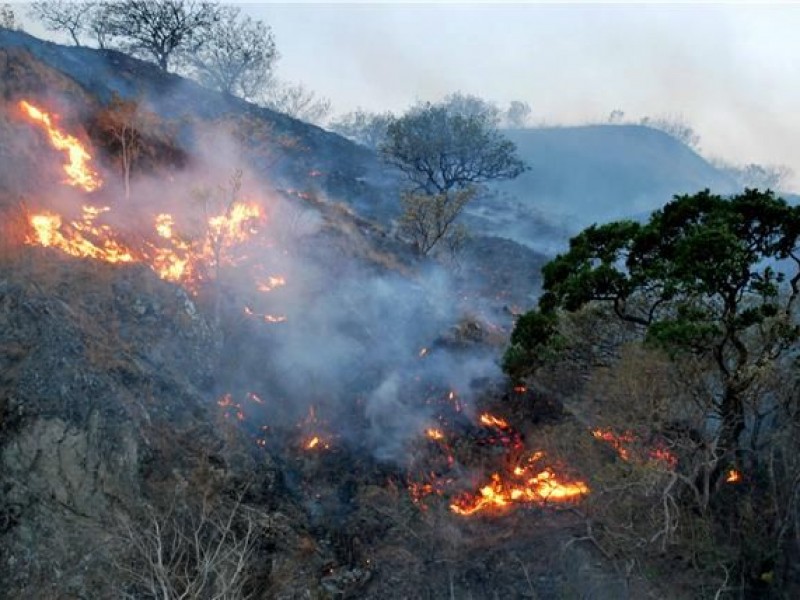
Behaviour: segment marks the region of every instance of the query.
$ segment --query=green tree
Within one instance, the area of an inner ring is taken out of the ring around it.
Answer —
[[[498,132],[496,114],[479,108],[466,113],[457,111],[454,106],[464,104],[475,108],[475,102],[462,103],[460,98],[456,104],[452,98],[438,105],[422,104],[389,124],[386,139],[380,149],[385,160],[403,173],[410,188],[404,199],[404,213],[401,223],[434,227],[426,231],[417,229],[412,239],[420,253],[427,254],[439,241],[448,239],[451,227],[468,200],[475,196],[481,185],[492,180],[511,179],[522,173],[527,168],[516,154],[516,146]],[[412,209],[419,215],[426,215],[423,220],[407,212]]]
[[[709,359],[713,366],[712,409],[709,419],[718,422],[715,439],[718,464],[740,457],[740,438],[747,421],[747,399],[758,376],[790,349],[796,349],[800,334],[795,304],[800,291],[800,207],[792,207],[772,193],[749,189],[727,200],[706,190],[694,195],[678,196],[643,224],[627,220],[588,228],[570,241],[570,249],[543,267],[544,291],[537,309],[522,317],[516,325],[504,364],[506,372],[518,377],[532,372],[559,340],[558,319],[591,303],[608,304],[618,318],[635,326],[646,341],[677,355]]]

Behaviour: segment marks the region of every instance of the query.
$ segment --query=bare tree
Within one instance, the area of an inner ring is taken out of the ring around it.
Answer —
[[[388,126],[395,117],[391,112],[377,113],[372,113],[360,108],[354,111],[343,115],[328,126],[331,130],[358,143],[376,150],[386,139]]]
[[[268,25],[241,14],[239,7],[221,7],[219,15],[219,19],[211,25],[206,42],[194,52],[187,54],[186,59],[192,74],[199,82],[207,87],[226,93],[249,99],[256,97],[262,91],[269,81],[273,64],[278,56],[272,32]]]
[[[19,29],[20,25],[17,21],[13,8],[9,3],[2,3],[0,6],[0,28],[12,29]]]
[[[123,0],[108,3],[104,16],[108,25],[108,30],[121,49],[132,54],[152,59],[162,70],[167,71],[174,56],[180,52],[196,52],[209,38],[211,28],[219,19],[220,9],[218,5],[209,1],[179,0]]]
[[[275,81],[262,96],[258,103],[270,109],[286,114],[297,119],[316,124],[322,123],[329,113],[331,108],[331,103],[329,99],[317,96],[317,94],[300,83],[296,84]]]
[[[91,1],[47,0],[49,1],[32,3],[28,11],[29,15],[40,22],[49,31],[67,33],[76,46],[81,46],[80,36],[88,29],[93,18],[95,6],[99,3]]]
[[[123,598],[189,599],[237,600],[247,597],[245,592],[253,565],[258,529],[258,515],[242,504],[242,493],[232,502],[204,497],[197,505],[177,500],[168,509],[160,511],[148,506],[139,522],[131,522],[130,518],[121,518],[118,527],[118,539],[121,550],[113,563],[125,584],[121,592]]]
[[[401,199],[403,212],[400,221],[400,231],[409,238],[420,255],[426,255],[440,242],[444,241],[453,252],[457,251],[465,235],[465,231],[461,228],[452,225],[467,204],[476,194],[476,187],[469,187],[453,193],[430,194],[418,192],[410,192],[403,195]]]
[[[115,94],[108,106],[98,113],[96,121],[96,127],[100,135],[104,138],[109,149],[117,155],[124,184],[126,202],[130,199],[130,180],[132,167],[142,151],[142,131],[147,125],[147,120],[152,121],[155,117],[142,110],[138,102],[131,100],[124,100]]]
[[[505,113],[505,121],[508,127],[517,128],[524,128],[527,124],[532,111],[530,106],[527,102],[515,100],[515,101],[510,102],[509,107]]]
[[[691,148],[696,150],[699,149],[700,137],[691,125],[680,115],[667,115],[656,117],[645,117],[640,120],[641,125],[662,131]]]

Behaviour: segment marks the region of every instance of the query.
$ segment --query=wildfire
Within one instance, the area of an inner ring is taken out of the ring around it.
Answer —
[[[309,450],[326,450],[330,448],[330,444],[321,437],[317,435],[314,435],[303,444],[304,449]]]
[[[57,118],[25,100],[21,100],[17,105],[28,119],[45,130],[48,135],[51,145],[58,150],[68,152],[68,162],[63,168],[67,176],[65,183],[75,187],[79,187],[87,192],[95,191],[102,185],[102,181],[97,173],[88,165],[93,158],[78,139],[59,130],[53,123]]]
[[[433,428],[429,428],[424,431],[427,437],[432,440],[443,440],[445,436],[441,429]]]
[[[258,291],[263,292],[269,292],[279,287],[282,287],[286,285],[286,281],[284,277],[280,276],[270,276],[265,280],[258,282],[257,287]]]
[[[245,306],[244,309],[244,313],[248,316],[257,318],[267,323],[281,323],[287,321],[287,317],[285,316],[257,313],[249,307]]]
[[[488,427],[495,427],[501,429],[509,429],[509,425],[507,421],[501,418],[492,415],[488,413],[484,413],[480,415],[480,423]]]
[[[46,211],[28,216],[31,229],[25,240],[28,244],[56,248],[71,256],[96,259],[111,263],[128,263],[137,261],[134,251],[114,239],[113,230],[107,225],[97,225],[95,222],[98,216],[110,209],[106,207],[100,208],[87,205],[82,208],[82,217],[64,225],[62,216]]]
[[[614,448],[622,459],[626,461],[630,459],[630,452],[626,446],[634,442],[636,438],[631,432],[624,432],[621,434],[616,434],[610,429],[598,429],[592,430],[592,435],[597,439],[608,443]]]
[[[732,484],[740,482],[742,478],[741,474],[738,470],[734,469],[730,469],[727,473],[725,481]]]
[[[450,504],[450,511],[463,516],[469,516],[480,512],[494,510],[504,510],[516,505],[533,504],[545,504],[551,502],[574,502],[590,492],[588,487],[583,481],[562,481],[550,466],[540,470],[533,468],[544,457],[544,453],[536,452],[529,457],[526,464],[516,466],[509,475],[504,476],[497,472],[492,474],[489,482],[475,494],[469,493],[461,495]]]
[[[25,240],[28,244],[56,248],[72,256],[99,260],[112,263],[144,262],[162,279],[182,284],[189,289],[195,290],[200,280],[208,277],[207,270],[219,262],[234,263],[231,253],[234,247],[247,242],[257,230],[255,223],[263,220],[261,208],[255,203],[235,204],[227,214],[210,217],[208,221],[209,237],[188,242],[177,235],[174,217],[167,213],[158,214],[154,219],[152,241],[143,240],[138,251],[120,241],[120,235],[109,225],[95,223],[100,216],[110,211],[109,207],[82,206],[82,218],[70,221],[58,214],[48,211],[28,215],[30,231]],[[282,322],[286,317],[269,315],[258,315],[268,322]]]
[[[650,448],[645,452],[640,451],[633,454],[633,445],[640,440],[634,433],[628,431],[618,434],[609,428],[603,429],[592,429],[592,435],[597,439],[605,442],[609,444],[614,448],[621,459],[629,462],[633,457],[642,462],[649,459],[666,465],[669,469],[673,469],[677,466],[678,458],[668,449],[659,444]]]
[[[230,418],[232,414],[237,420],[242,421],[246,420],[242,405],[239,403],[234,401],[232,394],[226,393],[217,400],[217,405],[224,410],[223,414],[226,419]]]

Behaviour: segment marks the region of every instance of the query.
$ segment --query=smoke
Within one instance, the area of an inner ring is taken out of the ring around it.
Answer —
[[[65,186],[55,176],[49,180],[49,190],[36,192],[35,205],[74,215],[85,204],[110,207],[99,218],[115,238],[132,248],[146,248],[157,242],[154,226],[155,216],[167,213],[173,217],[177,234],[184,244],[199,247],[205,243],[208,215],[224,215],[231,201],[254,202],[262,207],[265,217],[250,227],[249,238],[224,249],[218,269],[210,269],[190,287],[209,319],[219,321],[222,338],[221,367],[213,387],[206,389],[211,403],[227,393],[240,399],[254,393],[264,404],[248,406],[246,428],[256,432],[264,426],[291,432],[304,416],[312,412],[340,443],[365,449],[378,459],[403,462],[408,443],[417,438],[435,416],[437,401],[454,391],[465,405],[480,387],[477,382],[500,375],[493,350],[479,344],[459,344],[455,328],[471,308],[457,296],[451,274],[438,265],[416,263],[407,248],[397,244],[386,248],[380,234],[322,194],[304,192],[313,176],[302,182],[274,178],[256,167],[247,146],[223,128],[195,122],[186,138],[193,140],[185,166],[168,166],[146,173],[134,163],[130,199],[125,198],[118,164],[99,147],[94,149],[95,163],[105,185],[91,195]],[[29,143],[38,136],[13,137],[25,146],[20,155],[35,158],[55,174],[63,155]]]

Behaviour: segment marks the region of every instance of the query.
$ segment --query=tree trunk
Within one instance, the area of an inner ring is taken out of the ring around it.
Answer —
[[[716,482],[732,464],[741,464],[742,454],[739,441],[745,426],[744,409],[740,392],[735,381],[725,383],[725,389],[720,407],[721,427],[717,446],[719,459],[711,481]]]

